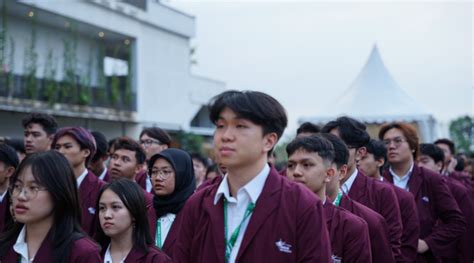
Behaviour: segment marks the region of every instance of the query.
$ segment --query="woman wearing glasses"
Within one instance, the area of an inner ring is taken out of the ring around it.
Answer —
[[[151,228],[154,232],[155,244],[165,252],[169,256],[172,258],[172,249],[178,233],[181,217],[180,212],[186,201],[193,193],[196,187],[192,160],[190,155],[186,152],[179,149],[171,148],[165,150],[158,154],[152,156],[149,162],[149,173],[152,179],[154,196],[153,202],[156,213],[156,218],[151,218]]]
[[[464,218],[459,209],[457,204],[448,187],[445,180],[438,174],[418,166],[414,163],[419,152],[419,140],[416,129],[412,126],[406,123],[395,122],[387,124],[381,127],[379,134],[379,138],[383,141],[387,149],[387,159],[390,166],[385,171],[383,176],[386,180],[403,189],[412,193],[414,197],[419,217],[420,229],[420,235],[418,240],[417,257],[416,262],[457,262],[457,252],[454,246],[466,228],[466,224]]]
[[[104,263],[127,262],[133,263],[138,262],[171,262],[170,258],[154,246],[153,240],[149,231],[149,222],[146,215],[147,211],[143,192],[137,184],[132,181],[124,179],[118,179],[104,186],[101,190],[97,207],[101,228],[98,232],[97,239],[102,246],[104,258]]]
[[[13,226],[0,237],[0,262],[101,262],[101,259],[98,246],[92,241],[87,238],[81,229],[80,223],[81,211],[74,173],[65,157],[56,151],[47,151],[28,156],[22,163],[11,179],[12,185],[10,191],[12,199],[12,205],[16,221]]]

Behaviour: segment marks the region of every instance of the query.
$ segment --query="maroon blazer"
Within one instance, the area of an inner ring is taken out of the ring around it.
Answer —
[[[330,242],[325,221],[322,203],[313,193],[303,186],[290,181],[279,174],[275,169],[271,169],[246,230],[235,262],[264,262],[270,260],[275,263],[282,262],[316,262],[321,263],[332,262]],[[181,226],[173,253],[173,261],[178,262],[190,262],[197,263],[202,262],[225,263],[225,249],[223,196],[215,206],[214,200],[219,184],[214,184],[196,192],[189,198],[181,212],[183,216]]]
[[[167,255],[171,258],[173,258],[173,253],[174,245],[176,241],[181,224],[182,218],[182,213],[177,213],[174,221],[170,229],[161,249]],[[155,243],[157,221],[156,211],[153,215],[150,215],[150,231],[153,239]]]
[[[344,208],[355,215],[360,217],[366,221],[368,225],[368,229],[370,238],[370,242],[372,255],[372,261],[375,263],[381,262],[386,263],[391,263],[395,262],[390,244],[387,224],[385,220],[381,215],[369,208],[351,199],[347,195],[343,195],[340,203],[340,207]]]
[[[146,181],[148,177],[148,176],[145,170],[142,170],[136,175],[135,180],[146,192]]]
[[[420,228],[417,209],[413,195],[409,192],[395,186],[384,180],[384,182],[392,186],[393,190],[394,190],[399,204],[402,221],[403,229],[401,240],[401,256],[397,262],[412,263],[416,261],[417,253],[418,241],[420,233]]]
[[[109,171],[108,169],[104,177],[103,181],[107,183],[111,182],[112,180],[111,176],[109,172]]]
[[[399,262],[401,257],[401,249],[402,223],[398,201],[394,190],[388,185],[368,177],[359,171],[358,171],[357,175],[348,194],[352,199],[370,208],[384,217],[387,223],[389,234],[389,238],[393,255],[396,261]]]
[[[134,247],[132,249],[124,260],[124,263],[167,263],[172,262],[170,258],[164,253],[156,247],[152,245],[148,245],[148,253],[146,253],[138,248]],[[104,257],[106,249],[106,248],[102,250],[102,257]]]
[[[429,170],[419,167],[415,163],[412,174],[408,182],[409,191],[413,194],[417,207],[420,224],[420,238],[426,242],[430,250],[422,254],[417,254],[417,262],[439,262],[441,258],[447,257],[448,259],[453,254],[452,247],[459,239],[462,234],[466,229],[466,224],[461,212],[445,181],[440,175]],[[393,184],[393,179],[388,169],[384,171],[384,178]]]
[[[372,262],[368,226],[366,222],[361,218],[352,214],[343,208],[334,206],[328,199],[324,205],[327,226],[329,233],[331,242],[332,254],[332,259],[338,259],[346,263],[353,262],[351,263],[366,262],[368,263]]]
[[[82,211],[82,220],[81,225],[85,233],[89,235],[90,237],[94,237],[99,225],[98,217],[95,216],[96,210],[97,201],[99,197],[99,194],[101,187],[106,184],[91,172],[89,171],[79,187],[79,195],[81,203]]]
[[[73,242],[70,249],[70,257],[68,262],[81,263],[101,263],[103,262],[102,258],[100,254],[99,246],[89,239],[84,237]],[[41,245],[34,258],[33,263],[49,263],[53,262],[53,255],[54,249],[52,244],[47,236]],[[17,239],[15,238],[6,254],[3,258],[0,258],[0,262],[10,263],[14,263],[18,262],[18,254],[12,249]]]
[[[5,231],[8,224],[12,222],[13,222],[12,217],[10,211],[10,203],[11,205],[10,198],[10,194],[7,192],[4,197],[2,202],[0,202],[0,234],[4,232]]]
[[[454,252],[452,257],[448,259],[444,259],[444,261],[459,262],[467,262],[472,263],[474,260],[474,251],[473,247],[474,241],[474,202],[473,198],[470,193],[471,190],[466,186],[462,184],[457,180],[451,177],[442,177],[445,179],[448,186],[460,209],[464,216],[467,224],[467,230],[462,235],[457,245],[453,250]]]

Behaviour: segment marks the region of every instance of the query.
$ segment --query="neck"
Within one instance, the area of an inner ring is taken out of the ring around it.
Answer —
[[[52,226],[53,222],[53,214],[48,217],[38,222],[26,224],[26,236],[25,240],[28,245],[29,255],[30,258],[35,256],[36,253],[39,249],[43,241],[46,237]]]
[[[6,180],[5,181],[4,183],[0,185],[0,195],[1,195],[7,191],[8,189],[9,184],[8,182],[10,181]]]
[[[228,167],[227,177],[231,195],[234,197],[236,197],[238,190],[249,182],[258,175],[261,171],[266,163],[266,159],[262,157],[262,160],[257,161],[253,165],[244,167]]]
[[[316,193],[316,195],[321,199],[319,200],[324,201],[326,198],[326,190],[324,186],[323,188]]]
[[[119,253],[123,254],[121,258],[123,258],[130,252],[133,247],[132,232],[133,234],[132,228],[130,227],[131,228],[121,235],[111,238],[110,249],[110,253],[112,254]]]
[[[373,178],[380,181],[382,177],[378,169],[377,172],[371,177]]]
[[[340,182],[341,185],[345,183],[355,171],[356,169],[356,167],[354,166],[350,168],[348,168],[348,170],[344,179],[343,177]],[[337,193],[336,194],[337,196]]]
[[[78,167],[73,167],[73,169],[76,179],[80,177],[85,170],[86,170],[85,163],[81,163],[83,164],[76,166]]]
[[[391,168],[395,173],[398,177],[401,177],[408,173],[409,170],[413,162],[412,160],[408,162],[393,163],[391,164]]]

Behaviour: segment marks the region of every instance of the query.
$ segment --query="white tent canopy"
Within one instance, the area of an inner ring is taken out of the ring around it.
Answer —
[[[326,108],[331,110],[331,115],[323,115],[300,119],[299,123],[305,122],[322,123],[332,120],[339,116],[345,115],[353,117],[365,123],[381,123],[395,121],[415,122],[419,125],[422,138],[426,141],[432,141],[435,136],[435,122],[434,118],[403,90],[397,84],[385,66],[382,60],[376,45],[375,45],[365,65],[351,86],[335,101],[329,104]]]

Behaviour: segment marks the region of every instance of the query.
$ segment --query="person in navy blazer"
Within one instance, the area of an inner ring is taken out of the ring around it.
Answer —
[[[100,188],[104,185],[104,182],[100,180],[86,168],[95,153],[96,149],[95,139],[89,131],[81,127],[65,127],[58,130],[54,137],[52,144],[53,148],[65,156],[68,160],[75,174],[79,190],[79,194],[81,202],[82,214],[82,226],[84,230],[90,237],[94,237],[95,233],[98,228],[98,223],[95,219],[95,206]]]
[[[22,162],[12,178],[12,185],[11,192],[13,209],[16,220],[12,227],[0,236],[0,262],[8,262],[101,262],[99,247],[85,235],[80,226],[80,203],[76,183],[76,179],[68,161],[64,156],[55,151],[47,151],[29,155]]]
[[[19,159],[15,149],[10,146],[5,144],[1,144],[0,147],[0,233],[7,229],[7,225],[12,222],[12,218],[10,210],[10,195],[8,190],[10,185],[9,182],[11,177],[14,173],[19,164]]]
[[[383,216],[387,222],[392,252],[396,261],[401,261],[401,249],[402,223],[399,205],[395,192],[389,185],[383,184],[365,176],[357,167],[359,160],[367,154],[366,145],[370,142],[370,137],[366,130],[366,126],[357,120],[346,116],[343,116],[327,123],[322,129],[322,133],[331,133],[341,138],[346,144],[349,149],[348,169],[346,177],[341,180],[341,190],[352,199],[357,201],[368,207]]]
[[[384,141],[387,148],[387,157],[390,167],[384,171],[384,178],[399,187],[413,194],[417,207],[420,223],[420,237],[418,241],[417,252],[417,262],[435,262],[443,260],[443,258],[450,258],[453,253],[453,245],[458,241],[462,234],[466,229],[466,222],[460,210],[445,181],[440,175],[429,170],[417,166],[414,162],[419,153],[419,139],[415,128],[408,123],[395,122],[383,125],[379,133],[379,138]]]
[[[334,162],[335,155],[334,148],[330,141],[318,135],[314,135],[307,137],[298,137],[288,144],[286,150],[288,155],[287,172],[287,177],[291,180],[303,184],[310,190],[323,200],[327,226],[330,236],[333,260],[341,262],[372,262],[369,236],[367,223],[361,218],[352,214],[339,206],[343,194],[340,194],[333,200],[326,197],[326,186],[336,174],[336,168]]]
[[[372,257],[372,262],[395,262],[393,256],[390,244],[387,224],[385,220],[381,215],[369,208],[351,199],[340,190],[340,180],[346,176],[347,170],[347,164],[349,156],[349,150],[343,141],[338,137],[332,134],[324,133],[320,134],[331,142],[335,151],[335,157],[334,159],[336,175],[327,183],[326,190],[329,197],[333,201],[337,199],[338,195],[342,194],[339,206],[343,208],[366,221],[368,226]]]
[[[150,234],[149,220],[148,220],[143,191],[135,182],[125,179],[116,179],[102,188],[99,196],[99,200],[97,204],[98,216],[100,223],[100,229],[97,233],[97,239],[102,247],[102,255],[105,262],[121,262],[130,263],[141,262],[145,263],[152,262],[162,263],[167,262],[171,262],[171,259],[163,252],[154,246],[153,240]]]
[[[401,257],[399,262],[415,262],[417,254],[417,248],[420,229],[416,205],[412,194],[397,187],[384,180],[381,174],[381,168],[386,164],[386,149],[382,141],[371,139],[368,145],[366,145],[367,153],[360,161],[359,169],[367,176],[374,179],[391,185],[394,190],[398,200],[402,219],[403,229],[401,240]]]
[[[268,152],[272,150],[281,136],[287,124],[287,117],[284,109],[280,103],[267,94],[254,91],[226,91],[213,98],[210,105],[210,119],[216,126],[214,137],[214,145],[217,158],[227,169],[226,175],[214,183],[195,192],[188,200],[180,213],[184,214],[173,254],[173,261],[178,262],[262,262],[270,260],[274,262],[332,262],[330,244],[321,200],[303,186],[290,181],[282,176],[267,164]]]

